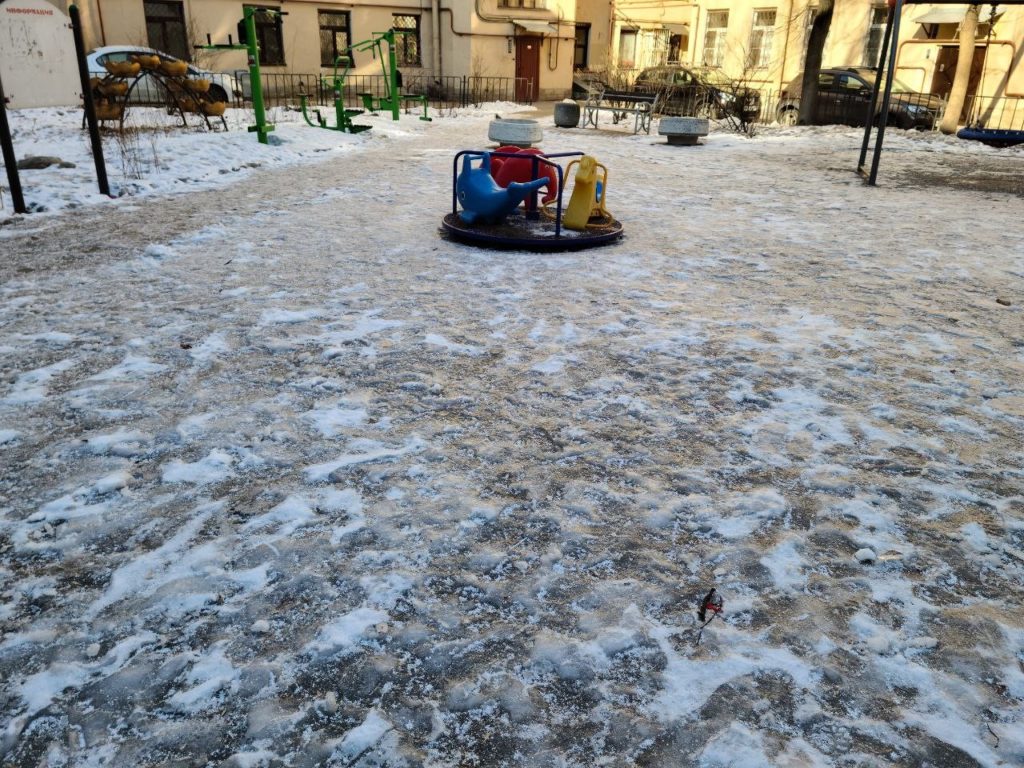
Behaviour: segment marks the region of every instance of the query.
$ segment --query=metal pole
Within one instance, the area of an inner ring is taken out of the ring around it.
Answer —
[[[442,76],[441,65],[441,58],[440,5],[439,0],[431,0],[431,59],[433,76],[438,85],[440,85]]]
[[[857,172],[862,173],[864,168],[879,95],[881,88],[885,62],[891,40],[894,15],[894,9],[891,5],[888,10],[888,14],[873,85],[866,121],[864,137],[858,161]]]
[[[392,119],[397,122],[400,118],[400,95],[398,86],[397,63],[397,53],[395,49],[396,41],[396,34],[393,28],[386,35],[389,51],[389,72],[391,91],[391,107]]]
[[[8,123],[6,107],[7,103],[2,83],[0,79],[0,145],[5,166],[15,213],[24,214],[28,212],[24,201],[13,143]]]
[[[244,13],[244,19],[247,37],[248,57],[252,99],[256,123],[255,129],[260,143],[268,144],[268,128],[266,124],[266,120],[259,63],[259,47],[256,32],[255,15],[259,10],[252,7],[246,7]]]
[[[84,105],[89,132],[99,192],[107,196],[111,196],[106,170],[98,123],[96,116],[91,87],[85,54],[85,50],[79,9],[73,3],[69,8],[69,15],[71,19]]]
[[[904,0],[896,0],[893,12],[892,34],[888,54],[888,64],[882,109],[879,115],[879,124],[868,182],[872,186],[876,185],[876,181],[886,126],[888,118],[894,74],[896,66],[896,57],[900,23]]]

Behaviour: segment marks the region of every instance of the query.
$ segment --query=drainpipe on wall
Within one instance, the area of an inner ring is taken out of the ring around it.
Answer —
[[[700,7],[696,5],[692,13],[694,14],[693,35],[691,47],[691,60],[690,62],[692,66],[697,66],[703,62],[698,62],[697,55],[698,50],[703,50],[698,37],[700,20]]]
[[[101,4],[101,0],[96,0],[96,5],[98,21],[100,29],[101,46],[106,46],[107,42],[105,33],[105,29]]]
[[[779,84],[778,88],[780,93],[787,83],[785,76],[787,64],[789,43],[793,30],[793,24],[794,0],[790,0],[788,4],[788,9],[786,27],[786,33],[783,47],[781,69],[779,77]]]
[[[440,34],[440,13],[439,0],[431,0],[431,11],[432,69],[435,79],[440,81],[442,76],[441,67]]]

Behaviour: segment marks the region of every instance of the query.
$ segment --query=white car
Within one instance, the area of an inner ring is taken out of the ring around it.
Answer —
[[[107,62],[127,62],[135,55],[156,55],[165,60],[176,60],[173,56],[150,48],[135,46],[106,46],[94,50],[87,55],[87,63],[90,75],[102,77],[107,74],[103,65]],[[235,77],[229,74],[208,72],[189,63],[187,75],[191,78],[199,78],[211,80],[209,95],[213,101],[226,101],[242,97],[242,87]],[[155,103],[163,103],[166,98],[162,87],[155,78],[144,75],[132,91],[132,101]]]

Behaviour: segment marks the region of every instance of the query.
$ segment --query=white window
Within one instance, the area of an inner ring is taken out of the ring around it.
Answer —
[[[633,68],[636,64],[637,31],[630,29],[621,29],[619,43],[619,66],[626,69]]]
[[[764,69],[769,67],[771,63],[772,47],[775,29],[776,15],[776,10],[755,10],[753,16],[753,22],[748,53],[748,68]]]
[[[703,63],[707,66],[721,66],[724,60],[725,44],[729,12],[725,10],[708,11],[703,54]]]
[[[812,30],[818,11],[817,6],[808,6],[804,13],[804,31],[802,52],[801,59],[801,69],[803,69],[806,62],[807,51]]]
[[[878,63],[888,14],[887,7],[873,7],[871,11],[868,35],[865,47],[864,58],[864,66],[876,67]]]

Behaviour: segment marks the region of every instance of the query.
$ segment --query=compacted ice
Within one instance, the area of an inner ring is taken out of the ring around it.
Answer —
[[[1024,763],[1024,589],[1024,256],[1019,197],[912,184],[914,166],[960,160],[966,150],[937,138],[893,138],[883,188],[866,188],[853,173],[857,130],[768,130],[751,140],[714,132],[704,147],[668,147],[652,137],[547,128],[544,149],[589,151],[610,168],[607,205],[627,230],[621,244],[578,254],[491,253],[445,242],[435,233],[449,204],[453,152],[485,144],[486,117],[443,120],[342,138],[347,150],[186,196],[153,196],[23,220],[4,228],[0,320],[0,760],[14,766],[710,766],[1012,766]],[[725,610],[697,637],[697,603],[714,585]],[[279,138],[298,146],[309,129],[284,125]],[[230,133],[202,141],[254,141]]]

